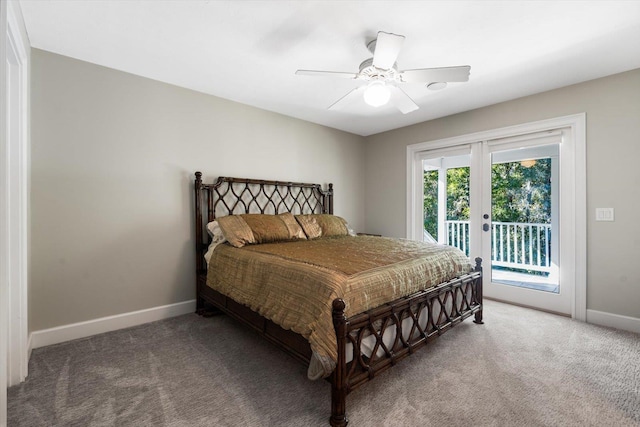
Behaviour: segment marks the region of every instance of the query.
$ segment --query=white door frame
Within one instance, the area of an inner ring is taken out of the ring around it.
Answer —
[[[563,231],[561,236],[563,281],[573,287],[571,316],[578,320],[586,321],[586,114],[583,113],[533,122],[459,136],[409,145],[407,149],[407,202],[406,237],[415,240],[422,240],[422,163],[420,153],[427,150],[446,148],[477,142],[566,128],[570,129],[560,148],[561,178],[566,185],[567,191],[560,196],[572,207],[572,211],[563,212],[560,226]],[[471,192],[482,191],[481,186],[482,156],[472,150],[472,169],[477,175],[472,177]],[[481,255],[480,240],[480,225],[471,223],[470,229],[472,244],[470,253],[472,258]],[[481,218],[475,212],[472,205],[471,218]]]
[[[0,385],[2,392],[0,399],[0,425],[6,422],[6,387],[24,381],[28,372],[28,313],[27,309],[28,257],[28,204],[29,126],[28,84],[29,68],[29,44],[18,1],[3,2],[0,18],[0,30],[2,37],[0,51],[0,79],[2,99],[0,110],[0,168],[2,172],[0,178],[0,296],[1,305],[0,310]]]

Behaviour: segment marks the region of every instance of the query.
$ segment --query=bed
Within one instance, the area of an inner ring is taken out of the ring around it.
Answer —
[[[309,378],[325,378],[331,383],[331,407],[330,426],[347,426],[346,395],[472,315],[475,323],[482,324],[482,261],[477,257],[474,265],[450,248],[372,236],[354,236],[352,232],[332,234],[325,229],[326,238],[306,239],[305,234],[312,236],[302,220],[311,220],[310,225],[327,220],[339,224],[333,214],[333,187],[330,183],[326,189],[317,184],[221,177],[211,184],[203,184],[201,172],[195,172],[195,216],[197,287],[197,312],[202,315],[223,312],[247,325],[309,367]],[[265,240],[259,245],[236,245],[232,241],[210,250],[211,239],[207,224],[227,224],[277,216],[291,220],[294,216],[304,230],[301,239],[284,243]],[[387,264],[373,266],[370,261],[387,252],[395,254]],[[444,261],[424,263],[421,250],[434,252]],[[366,284],[378,287],[361,295],[356,291]],[[308,318],[309,323],[289,319],[297,313]],[[276,298],[272,304],[266,300],[282,285]],[[259,274],[248,275],[243,268],[258,269]],[[318,300],[307,307],[307,300]],[[249,298],[258,298],[263,306]],[[317,288],[318,296],[312,293]]]

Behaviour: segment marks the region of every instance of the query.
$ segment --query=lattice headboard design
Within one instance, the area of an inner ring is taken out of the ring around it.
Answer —
[[[197,265],[198,273],[206,272],[203,256],[209,244],[209,237],[206,231],[206,224],[218,217],[235,214],[257,213],[270,214],[277,214],[288,212],[295,214],[301,214],[324,213],[333,214],[333,184],[328,184],[328,190],[323,190],[321,184],[315,184],[279,181],[271,181],[240,178],[220,177],[212,184],[203,184],[202,179],[202,172],[195,172],[195,195],[197,258]]]

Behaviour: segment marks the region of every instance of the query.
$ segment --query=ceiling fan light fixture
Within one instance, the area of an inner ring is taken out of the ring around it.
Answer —
[[[431,90],[439,90],[444,89],[447,85],[447,83],[445,82],[432,82],[427,85],[427,88]]]
[[[373,81],[369,83],[363,94],[364,100],[367,104],[374,107],[378,107],[384,105],[389,101],[390,97],[390,91],[384,82],[380,81]]]

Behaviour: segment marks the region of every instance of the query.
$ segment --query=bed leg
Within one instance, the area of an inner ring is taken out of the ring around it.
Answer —
[[[198,296],[196,298],[196,309],[195,313],[200,316],[205,317],[212,317],[219,314],[222,314],[222,311],[211,305],[207,305],[204,299]]]
[[[474,323],[479,324],[484,324],[482,310],[480,310],[475,313]]]
[[[339,298],[333,301],[333,320],[337,341],[337,348],[338,354],[336,367],[331,377],[331,410],[330,425],[333,427],[346,427],[348,423],[346,415],[346,397],[347,393],[346,380],[346,341],[347,321],[344,311],[346,306],[343,300]]]
[[[202,315],[205,308],[205,302],[203,298],[197,297],[196,300],[196,314],[201,315]]]
[[[483,276],[479,276],[481,277],[476,281],[476,299],[478,303],[482,307],[483,301]],[[479,324],[484,324],[483,319],[483,313],[481,308],[475,314],[474,323]],[[482,258],[478,257],[474,259],[476,263],[475,270],[482,273],[483,269],[482,268]]]

